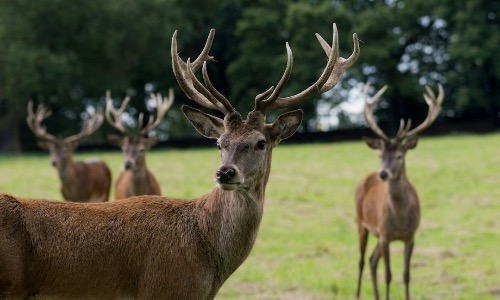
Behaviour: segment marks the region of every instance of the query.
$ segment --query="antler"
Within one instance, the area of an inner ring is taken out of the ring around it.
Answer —
[[[41,125],[41,122],[52,114],[52,112],[46,108],[43,104],[39,104],[36,111],[33,113],[33,102],[29,100],[28,105],[28,111],[27,122],[29,127],[35,134],[38,138],[55,143],[61,144],[74,142],[91,135],[93,133],[102,125],[103,119],[102,110],[99,110],[87,120],[82,131],[77,134],[67,137],[61,140],[50,134],[46,131],[46,127]]]
[[[56,137],[50,134],[46,131],[46,127],[41,125],[42,121],[50,116],[53,113],[42,104],[39,104],[35,112],[33,110],[33,102],[29,100],[27,108],[28,113],[27,122],[28,126],[37,137],[44,140],[56,143],[59,141]]]
[[[437,98],[429,86],[426,86],[426,93],[423,94],[425,100],[429,107],[426,119],[417,127],[410,131],[412,123],[410,118],[406,123],[403,118],[400,121],[400,126],[396,135],[396,139],[401,140],[418,134],[431,125],[439,115],[444,97],[444,91],[442,85],[438,84],[439,93]],[[379,128],[375,120],[374,121],[373,110],[374,106],[379,102],[380,98],[387,88],[387,84],[375,94],[371,102],[368,99],[367,95],[369,87],[369,83],[367,83],[363,90],[363,97],[365,100],[365,105],[364,112],[365,118],[372,131],[384,140],[389,141],[389,139],[385,133]]]
[[[363,89],[363,96],[365,104],[364,109],[364,115],[367,122],[372,131],[381,138],[389,142],[389,139],[385,133],[379,127],[374,119],[373,110],[375,106],[380,100],[382,95],[387,88],[387,84],[373,96],[371,103],[368,98],[368,92],[370,85],[368,82]]]
[[[126,107],[130,101],[130,96],[126,96],[122,102],[121,106],[117,111],[113,106],[113,104],[110,91],[108,89],[106,92],[106,106],[105,113],[106,119],[111,126],[118,130],[125,135],[129,135],[128,130],[124,127],[123,121],[121,117]]]
[[[346,59],[339,56],[339,46],[337,26],[333,22],[333,29],[332,46],[329,45],[320,35],[316,33],[316,37],[324,50],[328,58],[327,64],[321,75],[316,82],[301,92],[295,95],[282,98],[279,96],[290,76],[293,65],[293,59],[292,52],[288,44],[286,44],[287,56],[287,65],[282,77],[275,88],[271,87],[266,91],[256,96],[255,103],[255,110],[260,111],[264,113],[268,110],[285,108],[294,105],[311,97],[325,92],[333,88],[338,82],[342,74],[355,62],[359,55],[359,44],[356,33],[353,34],[353,39],[354,47],[353,52],[350,57]],[[268,96],[268,99],[263,99]]]
[[[156,94],[151,93],[150,96],[156,103],[157,111],[156,121],[151,115],[147,124],[144,126],[144,117],[143,113],[139,113],[138,121],[137,134],[144,135],[159,126],[165,115],[172,105],[173,104],[174,96],[173,90],[170,88],[168,97],[162,97],[160,93]],[[126,107],[131,99],[128,95],[125,97],[119,109],[117,111],[113,106],[110,90],[106,90],[106,108],[105,113],[108,123],[117,130],[126,135],[130,135],[129,130],[125,127],[121,117]]]
[[[406,126],[404,126],[404,120],[400,120],[400,127],[397,134],[397,139],[402,139],[417,135],[431,125],[439,115],[441,108],[442,102],[444,98],[444,92],[442,84],[438,84],[438,90],[439,92],[437,98],[434,93],[430,87],[426,85],[426,93],[423,94],[424,99],[429,107],[426,119],[417,127],[410,131],[408,130],[411,126],[411,119],[408,121]]]
[[[81,139],[89,136],[95,132],[102,124],[104,119],[103,117],[102,110],[100,107],[85,123],[83,130],[77,134],[68,137],[64,139],[63,138],[63,143],[70,143],[75,142]]]
[[[162,97],[160,93],[156,94],[152,93],[150,95],[152,99],[156,102],[157,112],[157,116],[155,121],[153,117],[154,116],[150,116],[148,123],[143,127],[143,113],[140,113],[139,118],[138,126],[138,130],[140,135],[145,135],[150,131],[154,129],[160,124],[166,113],[169,110],[173,103],[174,97],[173,89],[170,87],[168,97]]]
[[[173,72],[181,88],[188,98],[207,108],[219,110],[225,114],[235,111],[228,100],[219,92],[214,88],[208,76],[206,65],[206,62],[213,60],[213,56],[209,56],[209,52],[212,44],[215,33],[215,29],[211,29],[205,45],[202,51],[196,60],[192,64],[188,57],[187,62],[182,61],[177,51],[177,31],[174,32],[172,39],[171,49]],[[202,73],[206,87],[197,79],[194,73],[203,65]]]

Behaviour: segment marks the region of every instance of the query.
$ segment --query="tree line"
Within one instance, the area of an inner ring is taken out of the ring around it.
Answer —
[[[499,20],[500,2],[484,0],[433,1],[363,0],[330,1],[218,0],[149,0],[141,1],[119,0],[100,1],[92,0],[40,0],[0,1],[0,150],[19,151],[35,142],[35,138],[26,125],[26,106],[29,100],[44,104],[55,113],[45,124],[49,131],[61,136],[71,135],[80,130],[90,108],[105,106],[105,93],[108,88],[118,101],[128,95],[132,97],[130,114],[136,116],[139,112],[156,113],[146,102],[149,92],[166,94],[171,86],[175,92],[175,103],[158,132],[162,139],[195,135],[180,112],[179,106],[189,102],[178,86],[171,69],[170,44],[174,30],[180,31],[178,42],[182,57],[195,57],[201,50],[209,30],[215,27],[216,33],[211,53],[217,61],[208,65],[213,84],[241,111],[251,110],[255,96],[278,82],[286,64],[285,42],[289,42],[294,56],[294,69],[284,94],[293,94],[314,82],[325,63],[324,53],[314,36],[316,32],[329,40],[332,23],[336,23],[339,31],[341,56],[347,57],[352,50],[352,34],[356,32],[360,41],[362,55],[343,77],[338,89],[307,102],[302,132],[313,132],[323,130],[318,121],[321,113],[328,115],[338,111],[337,106],[345,101],[350,92],[369,80],[376,89],[388,85],[383,101],[376,112],[380,125],[390,132],[397,129],[400,118],[410,118],[418,122],[426,116],[427,108],[422,97],[426,83],[435,90],[438,83],[443,83],[446,93],[440,122],[489,118],[498,121],[500,110],[499,92],[500,64],[497,53],[500,42]],[[106,124],[90,141],[104,143],[112,128]],[[354,121],[341,110],[337,116],[340,126],[347,126]]]

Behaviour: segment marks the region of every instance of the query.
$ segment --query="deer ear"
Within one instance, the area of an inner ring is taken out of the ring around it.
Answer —
[[[78,147],[79,143],[78,141],[73,141],[75,142],[71,142],[68,144],[68,148],[72,151],[73,151]]]
[[[153,135],[155,136],[147,137],[147,146],[148,148],[153,146],[157,144],[159,140],[159,139],[157,135]]]
[[[49,150],[50,144],[49,142],[43,141],[38,141],[37,144],[41,149],[45,150]]]
[[[294,134],[301,123],[303,116],[303,111],[299,109],[289,112],[283,114],[278,117],[272,125],[266,125],[271,135],[275,140],[275,144],[277,144],[282,140],[288,138]]]
[[[208,138],[217,139],[225,132],[224,121],[221,119],[185,105],[183,105],[182,110],[184,114],[197,131],[202,135]]]
[[[364,136],[362,137],[365,142],[370,148],[375,149],[382,149],[383,144],[383,140],[382,139],[366,137]]]
[[[108,140],[112,145],[120,147],[122,146],[122,138],[120,136],[114,135],[108,135]]]
[[[417,136],[413,136],[406,139],[403,144],[404,151],[414,149],[417,145],[418,141],[418,137]]]

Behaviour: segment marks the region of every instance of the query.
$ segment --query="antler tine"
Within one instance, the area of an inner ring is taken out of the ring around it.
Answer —
[[[390,141],[386,134],[382,131],[375,121],[373,113],[374,106],[380,101],[382,95],[385,91],[387,89],[387,85],[386,85],[376,93],[373,97],[371,103],[368,99],[368,92],[370,85],[368,82],[363,89],[363,96],[365,104],[364,111],[364,115],[367,122],[369,126],[376,135],[387,141]]]
[[[118,111],[113,106],[113,101],[111,97],[111,93],[108,89],[106,92],[106,104],[105,115],[108,122],[111,126],[118,130],[122,133],[128,135],[129,133],[127,129],[125,128],[121,118],[121,116],[124,111],[130,100],[130,97],[128,96],[125,97]]]
[[[426,86],[426,90],[427,94],[424,93],[423,97],[428,105],[428,111],[426,119],[418,126],[412,130],[407,132],[405,135],[405,137],[413,136],[418,134],[431,125],[439,115],[441,108],[442,102],[444,98],[444,92],[442,84],[438,84],[438,88],[439,92],[437,98],[429,86]]]
[[[101,108],[99,108],[85,123],[83,130],[77,134],[68,137],[63,140],[64,143],[69,143],[77,141],[81,139],[89,136],[95,132],[102,124],[104,120],[103,114]]]
[[[140,134],[143,135],[154,129],[159,126],[159,125],[164,118],[167,112],[171,107],[173,103],[174,99],[174,94],[172,88],[170,88],[168,97],[162,97],[160,93],[157,94],[151,93],[150,96],[156,103],[157,110],[157,114],[156,121],[151,115],[148,122],[143,128],[142,125],[142,113],[140,114],[139,121],[139,125],[138,129]]]
[[[208,54],[210,50],[215,33],[215,29],[211,29],[204,48],[196,60],[192,64],[188,58],[187,62],[182,61],[177,50],[177,31],[175,31],[172,38],[171,51],[173,72],[181,88],[188,98],[207,108],[218,110],[226,114],[235,110],[219,92],[218,93],[208,79],[208,75],[206,73],[206,62],[213,60],[213,57]],[[207,89],[199,81],[194,74],[202,65],[204,66],[203,75]]]
[[[405,125],[405,121],[404,119],[400,119],[400,126],[396,135],[396,139],[400,139],[400,140],[404,138],[411,127],[412,123],[412,121],[410,118],[406,123],[406,127]]]
[[[206,62],[203,63],[202,73],[205,84],[207,88],[210,93],[210,95],[214,96],[214,97],[216,101],[212,102],[215,105],[220,108],[224,107],[228,113],[234,111],[234,109],[230,103],[228,99],[215,89],[210,80],[207,71]],[[190,72],[191,73],[194,77],[194,73]]]
[[[339,56],[339,45],[337,28],[335,23],[333,23],[333,27],[332,46],[328,45],[324,39],[318,34],[315,34],[320,44],[328,57],[328,61],[326,66],[321,75],[315,83],[296,95],[290,96],[284,98],[278,97],[275,99],[270,98],[270,99],[261,101],[262,111],[285,108],[294,105],[311,97],[327,91],[333,88],[338,82],[342,74],[355,62],[359,55],[359,42],[355,33],[353,35],[353,39],[354,47],[353,52],[350,57],[346,59]],[[276,89],[274,94],[278,94],[282,90],[282,86],[281,89]],[[285,74],[288,70],[288,64],[286,69]],[[282,80],[286,77],[284,73]]]
[[[50,134],[46,131],[46,127],[41,125],[42,121],[50,116],[53,113],[42,104],[39,104],[35,112],[33,112],[33,101],[30,100],[28,103],[27,112],[28,110],[27,121],[28,126],[32,131],[38,138],[56,143],[60,142],[56,137]]]
[[[258,110],[264,112],[278,99],[279,95],[284,88],[289,79],[290,78],[293,66],[293,55],[291,49],[287,41],[286,45],[287,57],[287,63],[286,68],[281,78],[276,87],[272,86],[266,91],[256,96],[255,101],[255,106],[254,110]],[[264,100],[265,97],[270,94],[272,94],[268,98]]]

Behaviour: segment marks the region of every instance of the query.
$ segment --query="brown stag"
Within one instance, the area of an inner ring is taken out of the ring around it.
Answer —
[[[50,116],[52,112],[46,108],[43,104],[38,105],[36,111],[33,111],[33,104],[31,100],[28,104],[28,109],[27,124],[39,140],[38,145],[42,148],[50,152],[52,165],[57,169],[61,185],[61,192],[65,200],[80,202],[99,202],[108,201],[111,183],[111,173],[106,163],[101,160],[94,158],[81,161],[74,161],[72,157],[73,152],[77,147],[80,140],[93,134],[101,125],[103,121],[102,113],[99,111],[87,120],[82,131],[76,134],[63,139],[59,139],[47,132],[46,128],[41,124],[43,120]]]
[[[249,113],[245,121],[228,100],[213,87],[207,75],[206,62],[213,59],[209,54],[215,31],[211,30],[202,53],[193,61],[183,62],[178,55],[176,38],[177,32],[173,34],[171,50],[174,74],[186,95],[205,108],[219,110],[225,115],[222,119],[184,105],[183,111],[194,127],[204,136],[217,140],[222,163],[215,174],[217,185],[210,193],[193,200],[181,200],[157,196],[136,196],[128,200],[94,204],[65,203],[25,199],[4,195],[0,199],[0,295],[7,298],[25,298],[32,295],[44,295],[62,298],[95,298],[104,299],[119,298],[154,299],[213,299],[224,282],[243,262],[249,254],[256,239],[263,212],[265,190],[270,175],[272,150],[280,141],[291,136],[300,124],[303,111],[297,110],[282,114],[271,124],[266,124],[266,111],[288,107],[334,87],[346,69],[354,63],[359,54],[358,40],[354,34],[354,52],[347,60],[338,56],[338,32],[334,24],[333,42],[331,46],[318,36],[328,57],[327,66],[318,80],[311,86],[298,94],[283,98],[279,95],[291,75],[292,53],[287,44],[288,62],[284,74],[277,85],[256,96],[254,110]],[[203,66],[204,86],[193,74]]]
[[[383,258],[385,266],[386,299],[389,299],[389,288],[391,280],[389,242],[396,240],[404,241],[404,271],[405,297],[409,300],[410,261],[414,245],[414,237],[420,221],[419,197],[415,188],[406,175],[405,164],[405,155],[408,150],[413,149],[417,146],[418,134],[431,125],[439,114],[444,96],[443,88],[439,83],[439,93],[437,98],[431,89],[427,86],[424,98],[429,107],[426,119],[417,127],[411,130],[411,120],[405,121],[401,120],[399,129],[394,139],[390,139],[378,126],[373,115],[373,109],[388,86],[378,91],[371,102],[368,99],[369,83],[364,88],[363,95],[365,102],[364,116],[372,131],[380,138],[363,138],[370,148],[381,150],[380,158],[381,166],[380,171],[371,173],[358,183],[355,196],[360,252],[359,271],[357,291],[357,295],[359,299],[365,252],[370,231],[379,239],[370,258],[370,267],[375,299],[379,299],[376,272],[379,259]]]
[[[155,121],[152,115],[146,125],[143,124],[143,114],[139,114],[137,132],[134,134],[126,128],[122,120],[122,115],[131,98],[128,96],[124,99],[119,110],[114,109],[110,92],[106,92],[106,109],[105,113],[108,123],[121,132],[123,136],[110,135],[109,139],[111,143],[122,148],[125,159],[124,168],[119,175],[115,184],[115,199],[122,199],[140,195],[161,195],[160,185],[154,175],[146,166],[146,152],[149,148],[157,143],[159,137],[148,134],[158,126],[173,103],[173,90],[169,89],[169,97],[164,98],[159,94],[156,95],[151,92],[150,97],[156,102],[157,112],[157,117]]]

